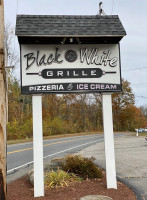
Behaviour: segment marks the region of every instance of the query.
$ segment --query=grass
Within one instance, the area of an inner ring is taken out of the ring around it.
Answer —
[[[47,172],[45,175],[45,186],[49,188],[55,188],[64,187],[68,186],[70,182],[77,182],[82,181],[82,179],[76,175],[72,173],[64,172],[66,171],[60,170],[59,167],[57,171]]]
[[[97,133],[99,132],[95,131],[92,131],[94,132],[83,132],[79,133],[67,134],[62,134],[58,135],[46,136],[42,138],[45,140],[54,139],[63,138],[75,136],[91,135],[96,134],[101,134],[102,132]],[[8,140],[7,142],[7,145],[22,143],[32,142],[33,140],[33,138],[29,138],[27,139],[12,140]]]
[[[138,133],[138,136],[147,136],[147,133]],[[136,136],[136,133],[131,134],[134,136]]]
[[[98,131],[92,131],[90,132],[83,132],[79,133],[65,134],[54,135],[48,136],[43,137],[44,140],[54,139],[63,138],[75,136],[79,136],[90,135],[96,134],[100,134],[104,133],[101,131],[97,132]],[[7,143],[7,145],[22,143],[32,142],[33,140],[33,138],[29,138],[27,139],[12,140],[8,140]],[[128,131],[120,131],[118,132],[113,132],[116,133],[121,133],[125,132],[124,133]],[[135,133],[131,135],[136,135]],[[146,133],[145,137],[147,135]]]

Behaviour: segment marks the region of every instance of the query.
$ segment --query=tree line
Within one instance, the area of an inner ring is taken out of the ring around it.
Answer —
[[[101,96],[98,92],[94,94],[69,94],[63,95],[49,94],[43,95],[43,132],[44,136],[54,135],[58,134],[75,133],[82,132],[103,131],[102,106],[102,101]],[[28,138],[32,137],[32,99],[31,95],[21,95],[21,91],[19,82],[14,75],[9,75],[8,94],[8,124],[7,128],[8,132],[8,139],[15,139]],[[126,80],[122,80],[123,91],[120,93],[112,93],[113,117],[113,121],[114,131],[133,131],[137,128],[146,126],[146,118],[141,109],[135,106],[135,97],[130,86],[130,83]]]
[[[73,133],[86,131],[90,132],[95,131],[103,131],[102,108],[102,102],[101,95],[97,93],[94,94],[77,94],[57,95],[53,94],[43,95],[43,132],[44,136],[59,134],[69,133]],[[14,27],[8,22],[5,27],[5,48],[6,62],[8,66],[15,66],[15,68],[8,70],[8,113],[8,118],[7,133],[8,139],[13,139],[28,138],[32,137],[32,99],[30,95],[21,95],[20,85],[19,81],[14,74],[15,69],[19,62],[19,57],[13,45],[15,43],[14,32]],[[113,115],[113,121],[114,131],[134,131],[135,128],[143,127],[147,126],[147,107],[144,106],[138,109],[135,105],[135,97],[132,91],[130,84],[127,80],[122,80],[122,84],[123,90],[121,93],[112,93]]]

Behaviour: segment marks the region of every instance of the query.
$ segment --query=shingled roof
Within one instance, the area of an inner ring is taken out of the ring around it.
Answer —
[[[124,28],[122,24],[117,15],[105,16],[93,15],[95,16],[86,16],[64,15],[66,16],[60,15],[19,15],[17,16],[16,27],[16,35],[19,37],[24,37],[22,36],[29,37],[33,36],[40,37],[73,37],[117,37],[121,38],[126,35],[125,29]]]

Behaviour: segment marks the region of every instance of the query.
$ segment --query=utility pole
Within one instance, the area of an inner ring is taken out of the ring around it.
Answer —
[[[4,61],[4,0],[0,0],[0,200],[6,200],[6,120],[7,122],[6,117],[6,77]]]

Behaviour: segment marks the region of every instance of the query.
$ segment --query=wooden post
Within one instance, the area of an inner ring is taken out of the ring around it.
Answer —
[[[111,93],[106,93],[108,94],[102,94],[103,112],[103,120],[104,132],[105,148],[106,166],[106,174],[107,184],[107,188],[112,188],[117,189],[116,173],[115,160],[114,142],[113,131],[113,127],[112,110],[112,104]]]
[[[6,198],[6,120],[6,86],[6,78],[4,64],[4,1],[2,0],[0,0],[0,199],[5,200]]]

